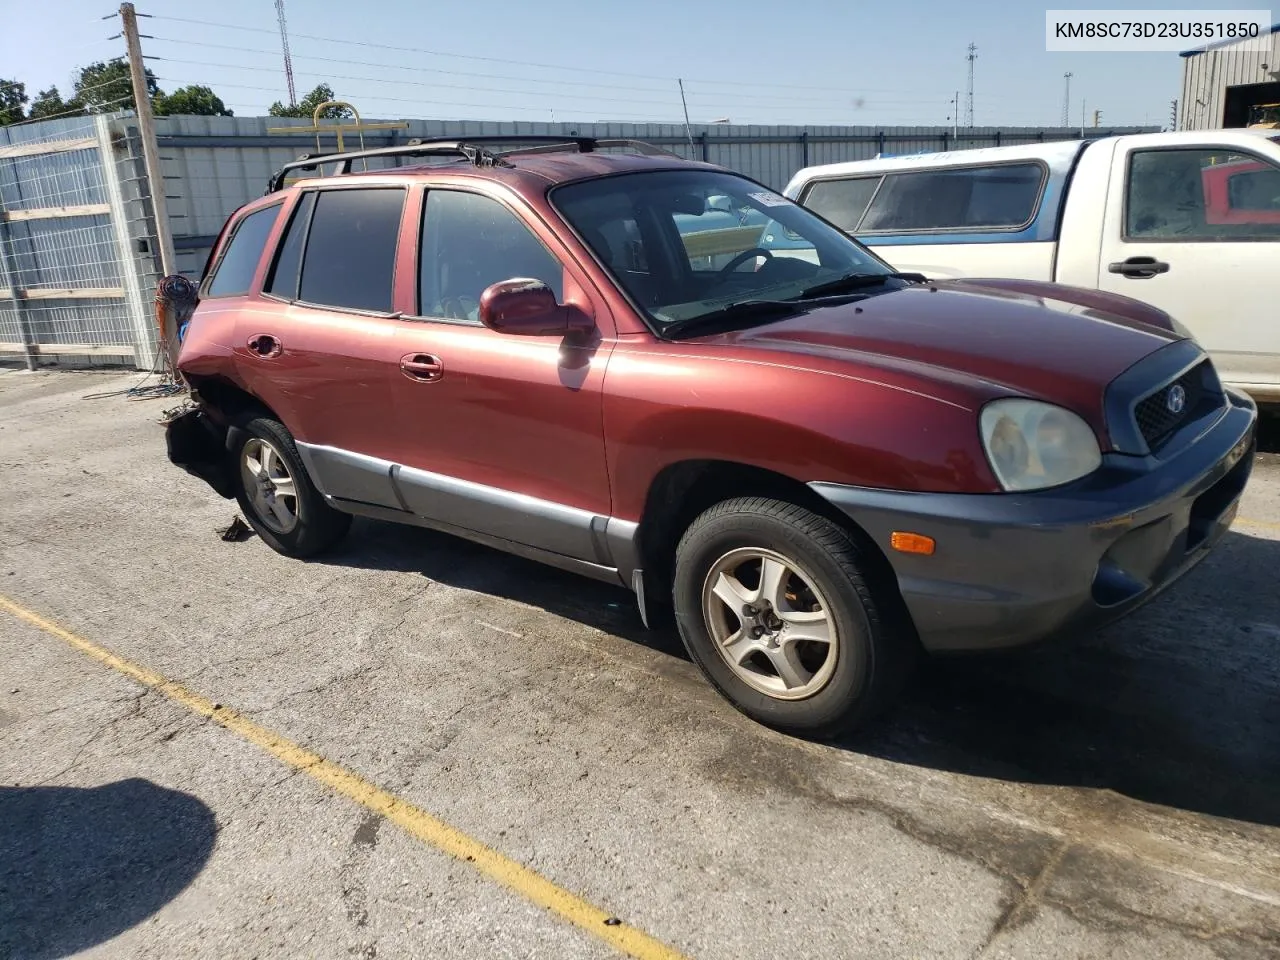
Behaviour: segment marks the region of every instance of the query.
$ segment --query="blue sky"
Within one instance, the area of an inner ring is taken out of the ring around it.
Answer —
[[[469,2],[285,0],[299,94],[325,79],[368,118],[421,117],[577,121],[680,121],[682,116],[676,77],[684,77],[692,122],[926,125],[947,123],[957,89],[964,98],[967,43],[976,43],[975,125],[1057,125],[1063,108],[1064,72],[1071,71],[1071,123],[1080,124],[1081,110],[1102,109],[1103,124],[1166,123],[1180,84],[1181,59],[1174,53],[1047,53],[1044,48],[1044,6],[979,0],[904,0],[886,5],[826,0],[650,0],[622,5],[566,0]],[[166,91],[191,82],[210,85],[237,115],[262,115],[273,100],[286,98],[273,0],[222,0],[216,3],[140,0],[144,51]],[[0,0],[0,78],[25,81],[29,95],[56,83],[65,95],[78,66],[123,53],[118,18],[101,20],[119,6],[108,0]],[[1241,4],[1201,0],[1196,9],[1239,9]]]

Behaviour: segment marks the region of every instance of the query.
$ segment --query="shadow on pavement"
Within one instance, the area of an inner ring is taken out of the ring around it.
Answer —
[[[1232,532],[1198,568],[1146,607],[1105,630],[1057,646],[1008,655],[937,660],[924,664],[901,704],[884,719],[839,747],[915,765],[1014,781],[1109,789],[1141,801],[1269,825],[1280,825],[1280,590],[1276,588],[1280,543]],[[687,658],[675,630],[644,631],[631,593],[429,530],[359,520],[346,547],[327,562],[376,569],[415,571],[441,583],[517,600],[680,658]]]
[[[901,706],[843,746],[851,750],[919,766],[1014,781],[1109,789],[1137,800],[1270,826],[1280,825],[1280,596],[1276,586],[1280,543],[1232,532],[1200,567],[1142,610],[1097,634],[1054,647],[1001,657],[938,659],[922,668]]]
[[[641,622],[634,594],[620,586],[616,587],[433,530],[356,517],[350,535],[339,550],[314,561],[366,569],[414,572],[446,585],[503,597],[591,626],[655,650],[688,659],[675,631],[647,631]]]
[[[216,828],[213,812],[196,797],[135,778],[91,788],[53,787],[0,787],[0,956],[38,960],[65,957],[111,939],[139,924],[179,894],[203,868],[215,844]]]
[[[1273,454],[1280,453],[1280,413],[1270,410],[1265,410],[1260,412],[1257,434],[1259,452]]]

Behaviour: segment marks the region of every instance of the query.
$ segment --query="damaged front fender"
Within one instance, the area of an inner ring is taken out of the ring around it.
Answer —
[[[204,410],[195,408],[181,414],[166,423],[166,441],[169,460],[190,474],[204,480],[213,490],[226,499],[233,499],[235,495],[232,460],[227,450],[227,429],[212,420]]]

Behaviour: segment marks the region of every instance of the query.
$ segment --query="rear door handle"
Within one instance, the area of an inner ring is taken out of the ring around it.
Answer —
[[[432,355],[424,354],[408,354],[401,358],[400,367],[403,374],[411,379],[428,382],[438,380],[443,376],[443,365],[440,359]]]
[[[1148,256],[1135,256],[1122,261],[1113,262],[1108,265],[1108,271],[1115,274],[1119,274],[1131,279],[1147,279],[1168,272],[1170,268],[1169,264]]]
[[[279,339],[270,334],[258,334],[248,338],[246,345],[253,355],[266,359],[274,358],[280,355],[282,351],[282,344]]]

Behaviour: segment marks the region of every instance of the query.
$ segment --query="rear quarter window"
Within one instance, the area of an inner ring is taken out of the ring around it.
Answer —
[[[275,204],[246,215],[236,223],[220,257],[206,285],[204,297],[236,296],[248,293],[271,231],[282,205]]]
[[[1047,175],[1047,168],[1038,162],[996,164],[966,168],[926,170],[888,174],[857,228],[859,233],[1007,230],[1023,229],[1034,220]]]
[[[848,233],[856,230],[881,179],[880,174],[865,177],[814,181],[806,190],[799,202]]]

